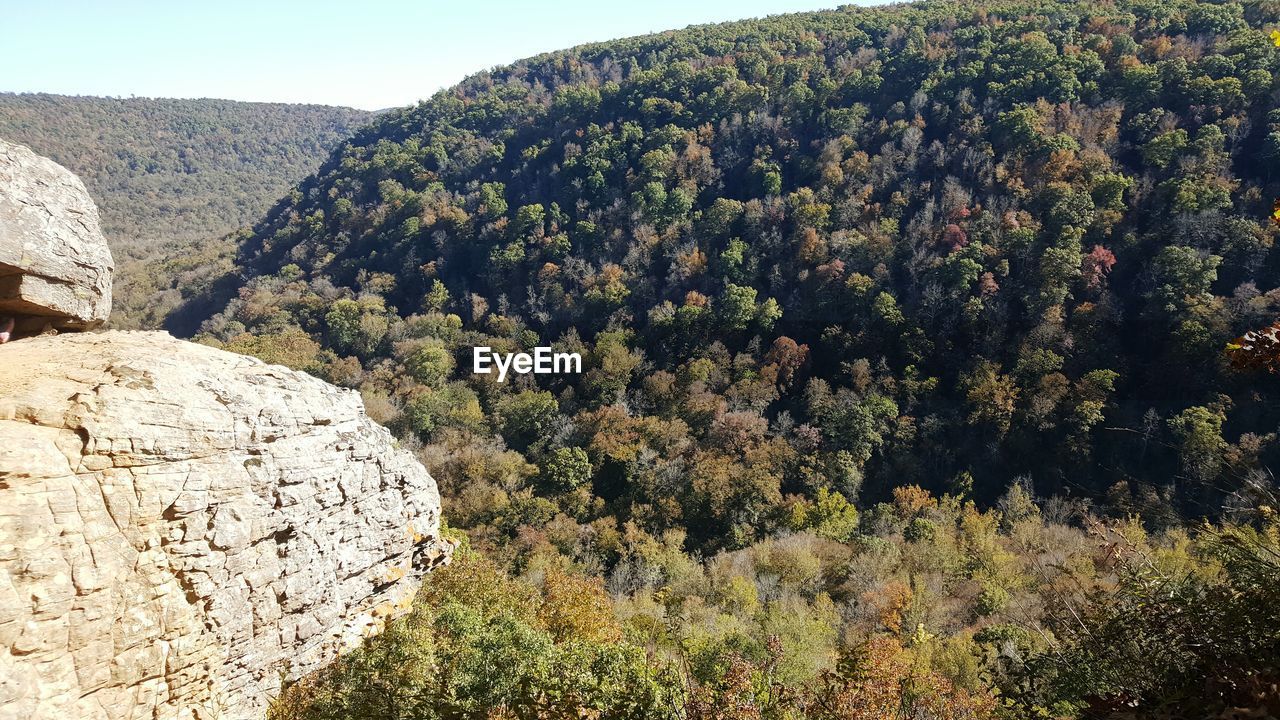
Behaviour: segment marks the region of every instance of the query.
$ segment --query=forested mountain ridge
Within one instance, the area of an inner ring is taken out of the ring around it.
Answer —
[[[115,327],[157,326],[164,314],[178,302],[170,277],[196,269],[195,275],[211,272],[221,237],[258,219],[280,195],[317,168],[330,151],[375,114],[349,108],[205,99],[118,98],[0,93],[0,137],[26,145],[68,168],[82,178],[101,210],[104,230],[120,265]],[[158,275],[139,264],[145,258],[175,271]]]
[[[395,366],[424,335],[437,338],[451,356],[482,335],[497,345],[582,344],[594,360],[585,378],[549,381],[569,416],[584,410],[628,426],[636,418],[685,423],[697,435],[736,421],[745,440],[781,441],[822,465],[802,470],[770,461],[758,495],[708,510],[707,534],[721,537],[791,480],[797,490],[836,476],[851,496],[865,474],[878,498],[905,481],[942,489],[971,478],[985,498],[1025,475],[1044,493],[1118,494],[1159,504],[1158,495],[1194,515],[1208,489],[1273,451],[1274,416],[1220,361],[1225,340],[1269,320],[1275,311],[1271,152],[1280,152],[1271,79],[1277,50],[1260,29],[1268,6],[1160,3],[1105,6],[1005,3],[986,6],[928,3],[885,9],[855,9],[693,29],[549,54],[478,76],[418,107],[394,112],[350,141],[244,243],[242,264],[284,312],[261,312],[255,292],[231,304],[229,315],[257,334],[277,334],[295,325],[368,370]],[[512,394],[449,364],[450,373],[380,388],[398,399],[478,391],[487,407]],[[366,329],[346,332],[325,301],[349,292],[351,322]],[[628,450],[592,463],[610,474],[632,461]],[[1232,454],[1222,438],[1256,433]],[[460,317],[461,328],[433,318],[440,311]],[[629,477],[608,483],[635,492]]]
[[[1261,702],[1275,676],[1274,594],[1275,546],[1276,378],[1232,366],[1227,342],[1280,314],[1272,202],[1279,194],[1278,5],[1267,2],[930,2],[782,16],[582,46],[479,74],[417,106],[387,113],[351,139],[240,241],[240,284],[203,325],[204,340],[359,388],[373,414],[414,445],[441,483],[450,523],[536,593],[481,560],[458,571],[457,590],[489,578],[502,602],[479,606],[445,582],[402,634],[334,671],[319,697],[350,715],[375,664],[428,648],[450,673],[392,683],[433,708],[527,708],[570,696],[597,710],[640,697],[566,675],[584,641],[647,692],[645,718],[672,702],[688,717],[884,717],[888,706],[909,716],[991,717],[996,684],[1030,717],[1097,715],[1135,699],[1210,708]],[[472,346],[508,351],[544,345],[583,353],[583,375],[522,376],[505,383],[471,373]],[[543,648],[514,656],[509,686],[473,681],[491,645]],[[1244,524],[1240,535],[1188,535],[1182,524],[1201,518]],[[876,706],[862,690],[867,673],[903,693]],[[644,662],[671,653],[682,699],[663,696],[674,682]],[[583,590],[576,574],[600,575],[608,592]],[[1099,519],[1122,523],[1091,538],[1079,529]]]

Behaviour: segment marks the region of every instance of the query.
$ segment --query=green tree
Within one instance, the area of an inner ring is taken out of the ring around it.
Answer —
[[[448,379],[454,370],[456,364],[452,353],[445,347],[444,343],[437,341],[427,341],[409,355],[405,361],[406,368],[413,379],[420,383],[434,387],[438,387]]]
[[[559,416],[559,408],[556,399],[550,392],[526,390],[504,398],[497,403],[496,411],[501,423],[500,427],[503,435],[510,446],[522,452],[548,441],[554,433],[554,424]]]
[[[541,465],[540,476],[546,485],[558,491],[571,491],[583,486],[592,476],[592,466],[585,450],[579,447],[561,447],[552,451]]]

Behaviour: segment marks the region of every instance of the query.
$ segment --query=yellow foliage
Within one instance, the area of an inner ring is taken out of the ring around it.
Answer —
[[[936,506],[937,502],[929,492],[915,485],[894,487],[893,494],[895,507],[900,517],[904,519],[915,517]]]
[[[552,568],[547,571],[543,585],[543,597],[537,616],[557,642],[571,641],[616,642],[621,640],[622,632],[613,611],[612,605],[599,580],[585,578],[568,573],[558,568]]]

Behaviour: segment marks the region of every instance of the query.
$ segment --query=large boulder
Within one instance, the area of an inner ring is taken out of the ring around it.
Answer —
[[[98,211],[81,181],[68,170],[22,146],[0,140],[0,323],[16,317],[18,334],[33,334],[49,327],[60,330],[85,330],[101,326],[110,314],[113,259],[100,229]]]
[[[422,573],[449,558],[451,545],[440,539],[438,487],[423,467],[365,414],[359,395],[289,369],[156,333],[109,332],[36,337],[0,345],[0,683],[0,718],[30,720],[209,718],[260,718],[283,680],[315,669],[407,609]]]

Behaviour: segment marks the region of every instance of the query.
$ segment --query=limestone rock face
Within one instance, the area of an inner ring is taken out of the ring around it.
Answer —
[[[86,330],[102,325],[110,314],[113,259],[100,229],[98,211],[81,181],[68,170],[22,146],[0,140],[0,316],[17,317],[19,334],[37,333],[47,324],[56,329]]]
[[[448,561],[452,547],[439,538],[439,498],[435,482],[409,452],[396,447],[390,434],[365,416],[359,395],[282,367],[154,333],[112,332],[36,337],[0,345],[0,697],[0,718],[30,720],[210,718],[261,718],[286,669],[293,677],[315,669],[407,607],[420,577],[428,568]]]

